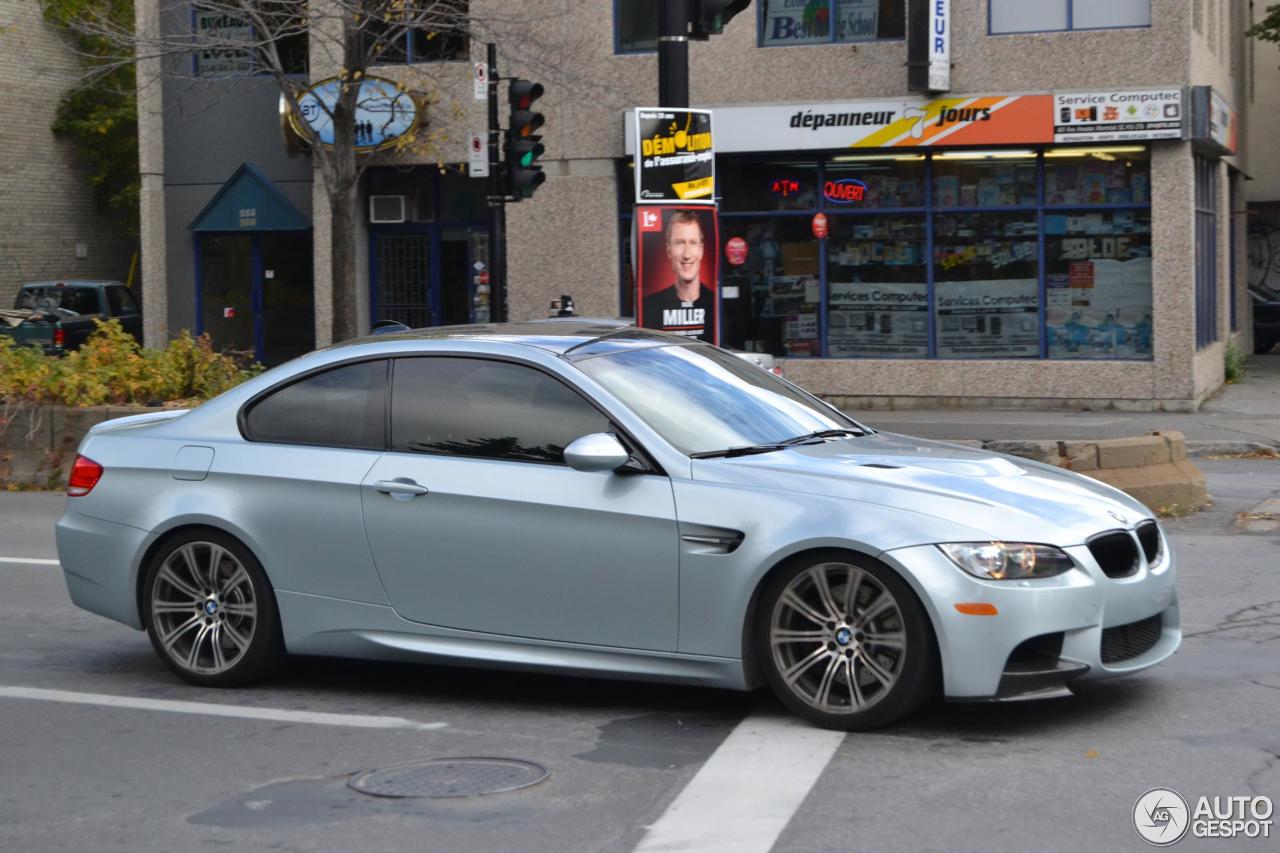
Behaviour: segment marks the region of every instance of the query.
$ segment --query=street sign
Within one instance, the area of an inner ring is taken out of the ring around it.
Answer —
[[[488,147],[484,135],[480,134],[472,134],[470,138],[469,151],[469,176],[474,177],[489,177],[489,168]]]
[[[488,65],[484,62],[477,62],[473,64],[474,99],[479,100],[486,100],[488,96]]]

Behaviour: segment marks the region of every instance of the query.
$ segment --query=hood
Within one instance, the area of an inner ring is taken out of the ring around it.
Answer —
[[[1065,547],[1083,544],[1085,539],[1101,531],[1128,528],[1153,514],[1141,503],[1108,485],[1073,472],[1013,456],[888,433],[846,438],[745,457],[694,460],[694,479],[823,495],[923,514],[978,530],[994,540],[1042,543]]]

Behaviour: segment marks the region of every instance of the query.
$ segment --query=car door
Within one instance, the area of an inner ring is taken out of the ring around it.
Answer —
[[[391,446],[365,478],[362,494],[366,530],[379,574],[395,609],[403,618],[432,625],[507,636],[637,649],[676,649],[679,551],[673,492],[665,474],[574,471],[563,462],[563,447],[584,434],[616,431],[607,418],[563,381],[531,365],[490,359],[444,356],[396,359],[392,372]]]

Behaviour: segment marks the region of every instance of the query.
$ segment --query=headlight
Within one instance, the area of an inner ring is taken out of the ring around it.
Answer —
[[[938,546],[954,563],[966,572],[981,579],[1000,580],[1016,580],[1048,577],[1063,573],[1074,567],[1073,559],[1059,548],[1046,545],[1020,543],[981,542],[942,544]]]

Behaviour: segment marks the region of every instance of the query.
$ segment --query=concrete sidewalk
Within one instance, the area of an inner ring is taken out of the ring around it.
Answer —
[[[1246,452],[1266,448],[1280,448],[1280,354],[1253,355],[1243,382],[1226,387],[1197,413],[1094,411],[1074,412],[951,408],[853,411],[848,413],[878,429],[940,440],[1045,440],[1100,439],[1142,435],[1153,430],[1179,430],[1185,435],[1189,452],[1197,455]]]

